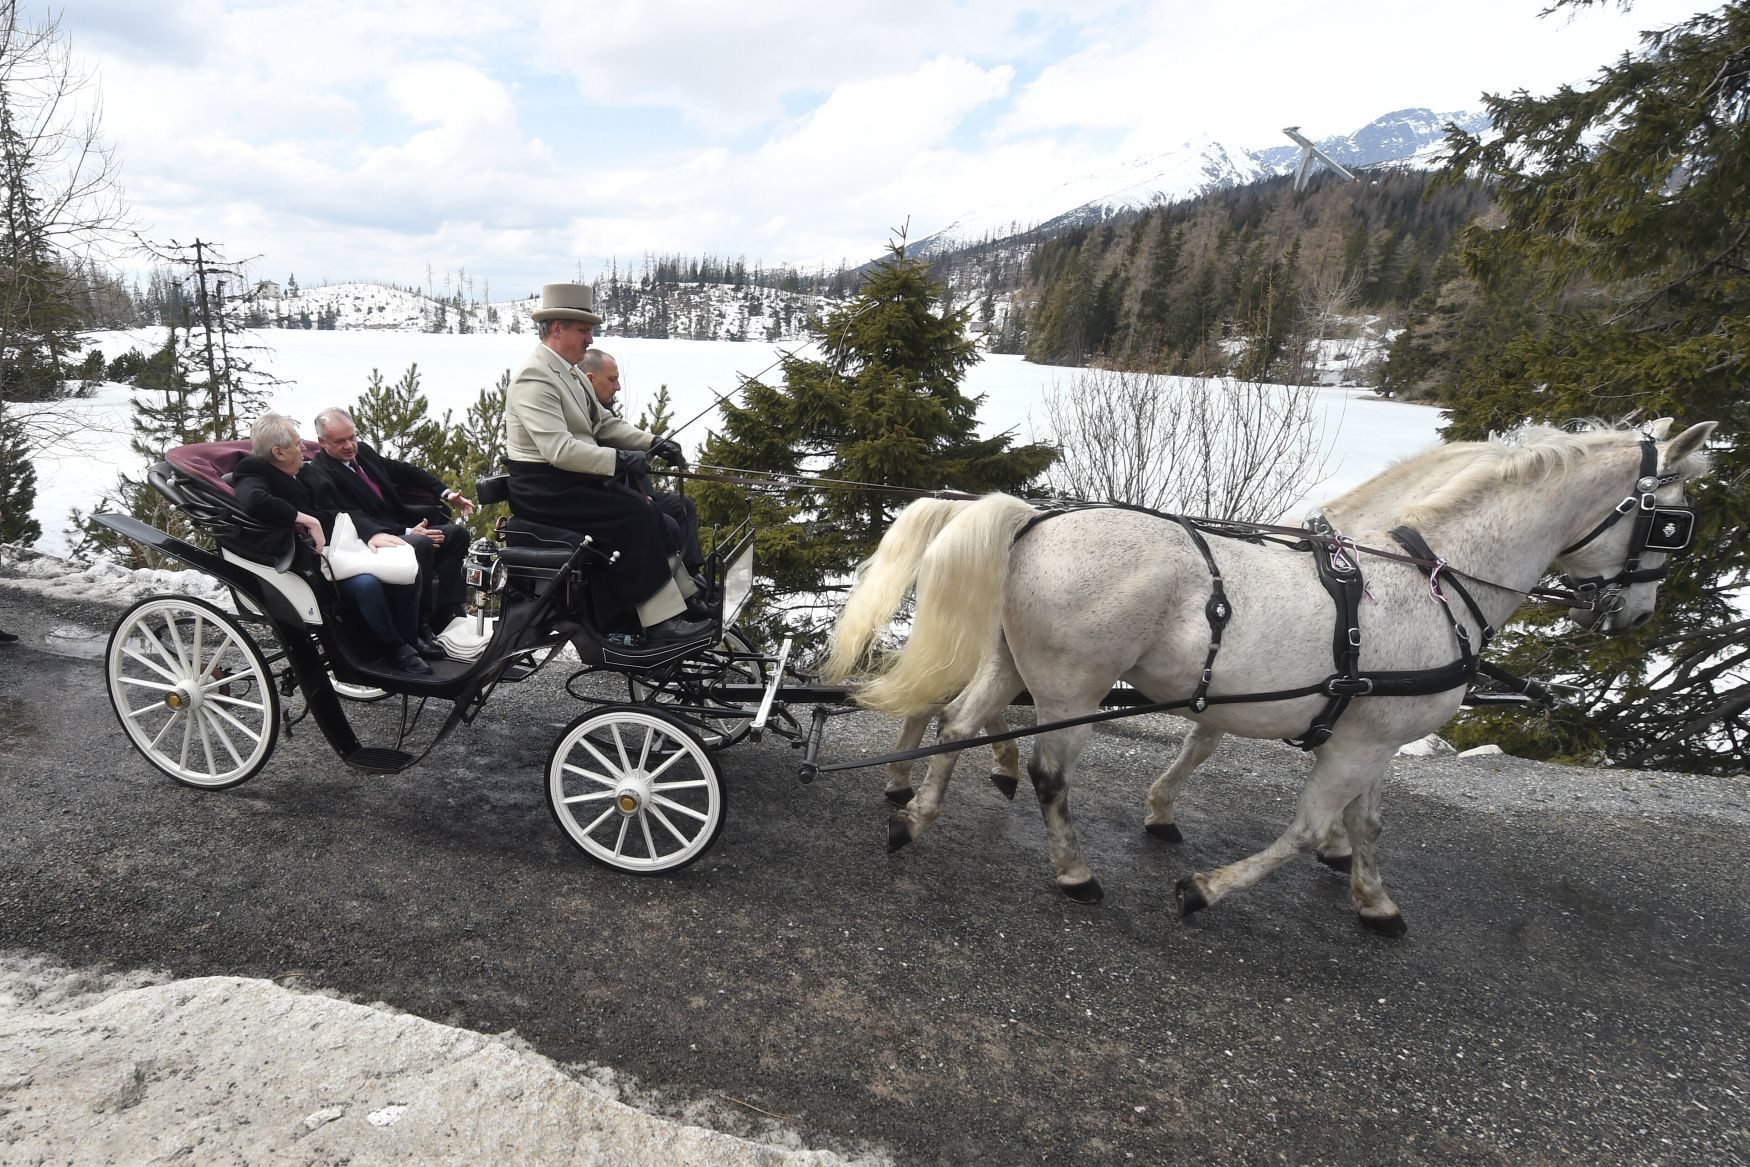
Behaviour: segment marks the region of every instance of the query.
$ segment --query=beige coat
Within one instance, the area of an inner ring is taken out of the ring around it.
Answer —
[[[583,374],[541,343],[513,379],[506,398],[506,456],[513,461],[544,463],[563,470],[610,477],[616,469],[615,449],[648,450],[655,437],[625,422],[601,405]]]

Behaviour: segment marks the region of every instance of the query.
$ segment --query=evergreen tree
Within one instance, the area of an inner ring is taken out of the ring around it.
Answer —
[[[1673,563],[1656,618],[1646,629],[1606,643],[1583,637],[1521,636],[1511,646],[1508,667],[1578,680],[1581,700],[1531,730],[1490,723],[1486,732],[1509,748],[1543,756],[1604,756],[1616,764],[1741,773],[1750,754],[1750,623],[1734,602],[1750,572],[1750,448],[1744,441],[1750,406],[1743,387],[1750,365],[1750,148],[1743,115],[1750,99],[1750,5],[1739,2],[1644,35],[1643,49],[1601,70],[1588,88],[1486,98],[1497,136],[1450,135],[1453,172],[1489,175],[1505,221],[1496,229],[1471,228],[1464,239],[1467,268],[1486,294],[1527,279],[1538,290],[1541,311],[1528,317],[1490,369],[1497,389],[1454,395],[1448,435],[1467,439],[1516,420],[1676,416],[1679,425],[1718,419],[1714,474],[1691,490],[1700,521],[1695,551]],[[1557,0],[1556,7],[1584,7],[1589,0]]]
[[[659,435],[666,434],[673,424],[672,401],[667,385],[663,383],[659,387],[652,405],[647,410],[642,410],[635,424],[637,428]]]
[[[442,464],[446,426],[430,418],[428,400],[419,390],[417,363],[410,365],[399,381],[387,385],[379,370],[372,368],[367,389],[350,410],[360,438],[386,457],[410,461],[423,465]]]
[[[827,359],[785,358],[782,388],[749,381],[742,405],[723,404],[723,430],[708,441],[700,460],[729,466],[906,488],[1020,492],[1052,463],[1056,451],[1041,445],[1014,447],[1008,434],[985,439],[976,434],[978,400],[959,390],[966,371],[980,357],[966,335],[967,311],[936,312],[941,293],[924,262],[906,257],[902,241],[872,267],[858,295],[811,328]],[[858,561],[867,556],[906,497],[861,490],[817,487],[753,496],[761,568],[782,595],[814,594],[843,580]],[[732,524],[746,511],[745,490],[705,484],[695,493],[704,523]],[[832,605],[822,603],[819,616],[829,616]]]
[[[35,501],[37,479],[31,450],[21,425],[0,414],[0,543],[31,544],[42,535],[41,525],[30,514]]]

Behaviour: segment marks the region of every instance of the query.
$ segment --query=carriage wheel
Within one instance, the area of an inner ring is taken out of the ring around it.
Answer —
[[[562,734],[551,751],[547,771],[548,807],[562,830],[590,859],[632,874],[652,874],[679,869],[701,857],[713,844],[724,822],[725,794],[715,760],[695,733],[659,712],[643,708],[605,707],[580,717]]]
[[[240,784],[258,772],[272,753],[279,722],[279,699],[262,652],[232,617],[205,601],[181,596],[159,596],[142,601],[125,612],[111,636],[106,656],[106,679],[111,702],[125,732],[149,762],[182,784],[215,790]]]
[[[710,693],[715,686],[727,683],[765,685],[765,667],[760,661],[730,661],[715,655],[679,662],[673,675],[657,685],[636,674],[628,674],[628,686],[631,700],[634,704],[658,707],[677,704],[714,705],[725,708],[748,708],[712,699]],[[694,728],[707,748],[717,750],[737,743],[749,733],[751,722],[749,717],[714,718],[706,715],[690,715],[682,719]],[[714,652],[748,654],[754,651],[739,629],[729,628]]]

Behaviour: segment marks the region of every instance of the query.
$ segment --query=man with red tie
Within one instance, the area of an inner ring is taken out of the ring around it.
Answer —
[[[431,525],[424,517],[412,525],[398,490],[404,489],[438,498],[471,515],[475,503],[428,472],[409,463],[384,457],[358,439],[353,419],[342,409],[329,407],[316,415],[314,425],[321,452],[302,471],[323,510],[348,512],[360,537],[368,542],[373,536],[384,533],[404,539],[415,547],[423,586],[420,655],[441,655],[434,642],[433,623],[440,628],[461,614],[465,598],[464,563],[469,545],[468,529],[460,524]]]

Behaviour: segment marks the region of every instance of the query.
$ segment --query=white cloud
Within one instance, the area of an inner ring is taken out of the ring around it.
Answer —
[[[64,17],[76,51],[101,70],[106,131],[121,155],[127,187],[149,238],[220,237],[233,254],[266,253],[268,265],[305,274],[415,279],[429,262],[528,287],[611,255],[708,251],[770,261],[867,257],[909,215],[914,239],[1025,189],[1049,190],[1120,155],[1163,149],[1206,133],[1244,144],[1278,144],[1279,126],[1299,123],[1315,134],[1343,133],[1398,106],[1473,107],[1478,93],[1581,79],[1631,43],[1633,28],[1670,23],[1695,7],[1677,0],[1643,0],[1625,17],[1609,6],[1537,22],[1535,0],[1479,0],[1340,6],[1305,1],[1121,0],[925,0],[901,7],[884,0],[742,0],[660,0],[591,8],[557,0],[516,7],[465,0],[172,0],[148,6],[116,0],[81,0]],[[555,93],[580,95],[554,118]]]

